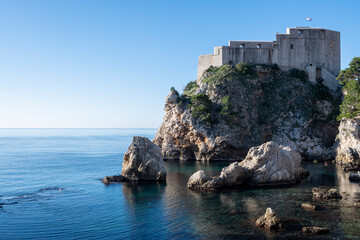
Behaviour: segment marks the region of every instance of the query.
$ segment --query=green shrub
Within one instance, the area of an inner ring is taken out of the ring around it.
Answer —
[[[185,87],[183,91],[183,95],[184,94],[191,96],[196,88],[197,88],[198,85],[197,85],[196,81],[192,81],[188,83]]]
[[[240,74],[245,75],[249,75],[253,73],[253,69],[252,66],[246,63],[237,63],[235,67]]]
[[[294,68],[290,70],[290,76],[296,78],[301,79],[299,80],[306,81],[307,79],[307,75],[305,71],[303,70],[301,70]]]
[[[211,122],[211,118],[210,120],[211,114],[211,101],[207,95],[203,93],[201,93],[191,97],[191,102],[189,105],[189,106],[191,109],[192,114],[193,118],[198,119],[198,118],[205,122],[206,124],[210,124]]]

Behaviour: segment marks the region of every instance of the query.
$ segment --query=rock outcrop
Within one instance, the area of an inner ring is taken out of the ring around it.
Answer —
[[[338,129],[338,124],[335,119],[338,104],[337,100],[327,88],[320,84],[315,84],[301,77],[282,72],[270,66],[252,66],[253,72],[245,74],[229,64],[216,68],[210,68],[201,79],[189,83],[181,96],[173,89],[167,97],[165,105],[165,113],[162,124],[153,141],[162,148],[163,159],[200,160],[204,161],[223,160],[239,161],[243,159],[250,148],[272,140],[280,145],[289,146],[301,154],[304,158],[313,159],[334,159],[334,153],[332,148]]]
[[[319,227],[303,227],[302,230],[303,233],[319,235],[320,234],[326,234],[330,232],[330,229],[329,228]]]
[[[320,207],[311,203],[307,202],[306,203],[302,203],[301,206],[303,209],[311,211],[319,210],[320,208]]]
[[[193,189],[199,188],[201,185],[210,180],[211,180],[211,177],[206,173],[202,170],[198,170],[200,171],[195,172],[189,179],[187,184],[188,188]]]
[[[251,148],[246,157],[242,162],[236,162],[231,164],[227,167],[223,168],[219,176],[214,177],[204,183],[199,181],[195,181],[192,179],[198,179],[199,171],[190,177],[188,187],[194,189],[214,189],[237,186],[237,185],[246,184],[259,186],[264,185],[278,185],[296,183],[305,175],[306,170],[301,167],[301,158],[300,154],[288,147],[279,146],[279,145],[273,142],[267,142],[260,146]]]
[[[336,145],[336,157],[335,159],[337,163],[342,165],[348,169],[355,169],[360,167],[360,118],[355,118],[353,119],[343,119],[340,124],[339,129],[339,134],[337,135],[336,142],[335,147]]]
[[[313,196],[316,198],[325,199],[341,199],[342,197],[339,193],[337,189],[336,188],[326,187],[316,187],[312,189]]]
[[[263,228],[262,227],[272,230],[277,230],[281,228],[281,223],[280,218],[277,217],[275,213],[271,208],[267,208],[265,214],[256,220],[256,226]]]
[[[102,179],[102,181],[104,184],[117,183],[122,182],[126,182],[130,181],[129,179],[121,175],[116,175],[114,176],[107,176]]]
[[[154,180],[159,181],[166,180],[166,176],[167,174],[164,161],[163,160],[161,152],[161,149],[147,138],[143,137],[134,137],[132,142],[124,156],[123,167],[121,175],[133,181],[144,180]]]

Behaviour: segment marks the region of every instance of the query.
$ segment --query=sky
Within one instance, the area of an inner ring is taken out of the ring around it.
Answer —
[[[360,1],[305,0],[297,1],[184,0],[180,1],[166,0],[162,1],[110,0],[0,0],[0,128],[158,128],[161,124],[164,112],[164,100],[172,86],[181,92],[188,82],[196,79],[198,56],[213,53],[214,46],[226,46],[229,40],[259,40],[274,41],[276,32],[285,33],[287,27],[305,26],[325,28],[341,32],[341,60],[342,68],[346,67],[353,57],[360,56],[360,28],[358,16]],[[313,18],[312,22],[307,22],[306,17]]]

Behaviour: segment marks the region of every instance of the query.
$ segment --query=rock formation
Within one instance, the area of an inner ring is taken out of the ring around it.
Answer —
[[[329,228],[319,227],[303,227],[302,230],[303,233],[311,234],[315,234],[317,235],[322,234],[326,234],[330,232],[330,229]]]
[[[113,176],[107,176],[102,179],[102,182],[105,184],[115,183],[124,182],[130,181],[129,179],[121,175],[117,175]]]
[[[267,208],[265,214],[256,220],[256,226],[261,227],[263,227],[272,230],[276,230],[281,228],[281,223],[280,219],[276,216],[275,212],[270,208]]]
[[[304,158],[313,159],[333,159],[334,155],[332,147],[337,133],[338,124],[335,119],[338,104],[337,100],[327,88],[320,84],[312,83],[298,72],[283,73],[273,66],[246,66],[250,69],[239,69],[231,65],[225,65],[217,68],[209,68],[202,78],[194,82],[189,83],[181,96],[173,89],[167,97],[165,105],[165,113],[162,124],[153,141],[162,148],[163,159],[200,160],[204,161],[221,160],[239,161],[243,159],[250,148],[271,140],[285,146],[289,146],[300,153]]]
[[[189,179],[187,184],[188,188],[193,189],[195,189],[199,187],[206,182],[212,179],[211,178],[207,173],[206,173],[202,170],[198,170],[200,171],[195,172]]]
[[[337,189],[329,187],[316,187],[312,189],[313,196],[316,198],[325,199],[341,199],[342,197],[337,190]]]
[[[339,134],[337,135],[336,142],[335,147],[336,145],[336,159],[335,157],[337,163],[342,165],[346,168],[350,169],[359,168],[360,166],[360,118],[353,119],[343,119],[340,124],[339,129]]]
[[[167,174],[164,161],[163,160],[161,152],[161,149],[147,138],[143,137],[134,137],[132,142],[124,156],[123,167],[121,175],[131,180],[159,180],[157,181],[166,180]]]
[[[243,184],[256,185],[280,185],[298,182],[302,177],[307,175],[305,170],[301,167],[301,158],[300,154],[288,147],[280,146],[274,142],[267,142],[260,146],[251,148],[246,157],[242,162],[236,162],[231,164],[227,167],[223,168],[219,176],[214,177],[204,183],[205,177],[197,181],[193,180],[201,178],[198,176],[205,176],[204,172],[201,173],[197,172],[191,176],[188,183],[188,187],[194,189],[215,189],[235,186]]]

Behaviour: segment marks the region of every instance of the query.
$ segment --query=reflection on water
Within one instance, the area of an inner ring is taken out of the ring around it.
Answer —
[[[166,163],[168,174],[166,183],[146,182],[103,185],[99,179],[105,176],[117,174],[121,171],[122,158],[134,135],[154,137],[156,130],[113,129],[105,130],[4,130],[0,130],[0,173],[0,239],[233,239],[291,239],[318,238],[317,236],[306,236],[301,233],[301,226],[322,226],[331,228],[331,233],[320,238],[351,239],[359,239],[360,208],[355,208],[353,200],[359,196],[359,183],[348,182],[348,175],[335,166],[303,164],[312,174],[299,185],[278,188],[242,189],[215,192],[198,192],[188,190],[186,184],[191,174],[201,169],[212,175],[218,174],[229,162],[214,162],[210,163],[170,161]],[[255,227],[254,220],[264,213],[267,207],[273,208],[284,222],[284,229],[278,233],[272,233]],[[319,185],[336,186],[344,197],[342,200],[324,201],[313,199],[311,189]],[[313,202],[323,207],[322,211],[308,212],[301,208],[301,203],[307,201]]]
[[[161,212],[161,217],[165,219],[165,228],[170,232],[166,237],[179,238],[195,237],[203,239],[234,238],[245,238],[273,239],[320,238],[316,236],[303,235],[300,230],[304,226],[322,226],[331,228],[331,234],[319,237],[325,239],[329,237],[355,239],[359,239],[360,215],[359,209],[353,207],[353,199],[358,197],[360,192],[360,185],[348,181],[348,173],[344,173],[339,167],[308,164],[303,165],[311,172],[311,176],[298,185],[287,187],[254,189],[250,188],[215,192],[200,192],[188,190],[186,184],[189,177],[192,173],[200,169],[204,169],[214,175],[220,171],[228,163],[222,163],[176,162],[167,162],[168,175],[166,184],[154,183],[142,183],[138,185],[128,184],[123,185],[124,197],[133,214],[134,222],[145,218],[155,222],[154,211]],[[274,233],[258,228],[254,225],[254,220],[264,213],[267,207],[273,208],[284,222],[284,229],[278,233]],[[318,185],[337,186],[339,190],[345,197],[342,201],[337,200],[323,201],[312,198],[311,188]],[[313,212],[308,212],[301,208],[301,202],[310,201],[322,206],[324,210]],[[153,205],[162,206],[154,210]],[[154,204],[157,200],[161,204]]]

